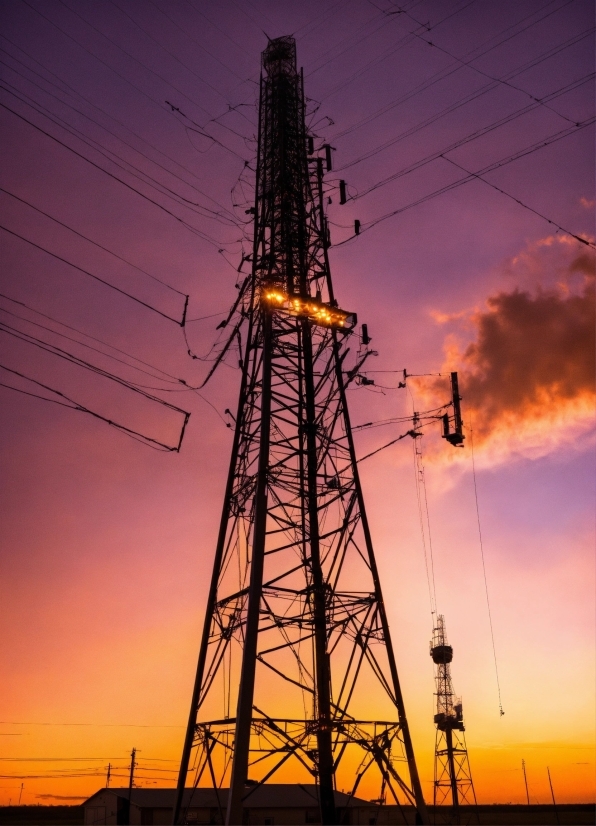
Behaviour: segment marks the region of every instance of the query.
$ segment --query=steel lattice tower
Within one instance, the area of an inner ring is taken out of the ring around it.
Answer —
[[[239,298],[236,331],[245,330],[241,351],[242,374],[232,452],[173,819],[180,822],[182,794],[192,767],[194,785],[230,788],[225,819],[228,824],[243,823],[243,801],[265,781],[317,783],[322,824],[339,823],[333,790],[342,786],[355,795],[363,777],[400,804],[415,805],[419,822],[428,822],[409,732],[363,498],[346,401],[346,388],[367,354],[361,348],[356,368],[348,372],[344,362],[355,317],[339,309],[333,290],[328,258],[329,237],[323,202],[323,161],[312,154],[312,137],[307,134],[302,74],[297,71],[294,38],[283,37],[270,41],[262,56],[252,271]]]
[[[435,807],[445,805],[451,800],[451,804],[448,821],[457,825],[461,822],[460,805],[476,805],[476,798],[469,764],[463,718],[462,701],[455,696],[450,671],[450,664],[453,658],[453,648],[448,643],[443,615],[437,615],[437,625],[433,630],[433,638],[430,644],[430,652],[436,667],[436,684],[437,712],[434,717],[436,728],[436,736],[433,803]]]

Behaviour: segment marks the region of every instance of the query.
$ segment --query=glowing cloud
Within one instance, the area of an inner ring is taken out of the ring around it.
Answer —
[[[466,424],[472,424],[476,446],[482,449],[483,461],[494,462],[515,454],[538,456],[581,439],[581,446],[593,428],[595,395],[595,325],[594,256],[586,252],[578,254],[577,245],[551,237],[527,249],[507,264],[507,273],[523,283],[536,278],[548,288],[502,290],[488,297],[485,308],[467,313],[466,326],[471,325],[475,338],[463,348],[456,335],[450,334],[445,341],[445,370],[458,370]],[[447,323],[444,315],[433,313],[439,323]],[[456,322],[462,315],[458,312],[448,318]],[[438,384],[431,389],[438,396],[440,389]]]

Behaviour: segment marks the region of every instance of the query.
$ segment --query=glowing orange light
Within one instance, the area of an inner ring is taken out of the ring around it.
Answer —
[[[290,315],[303,315],[308,317],[318,324],[325,326],[352,328],[356,322],[355,315],[310,298],[306,300],[298,296],[291,296],[277,289],[269,289],[264,292],[263,296],[265,300],[275,305],[280,309],[285,309]]]

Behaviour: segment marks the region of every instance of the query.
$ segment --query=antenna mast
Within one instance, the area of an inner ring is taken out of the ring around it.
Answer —
[[[451,811],[447,822],[461,824],[460,805],[477,805],[468,758],[463,718],[462,701],[455,696],[449,667],[453,658],[453,648],[448,644],[444,616],[438,614],[430,647],[430,653],[436,666],[436,691],[437,703],[435,716],[436,732],[434,783],[434,796],[433,803],[435,807],[445,805],[451,798]]]
[[[271,40],[262,55],[252,273],[239,312],[246,330],[241,356],[242,374],[231,459],[174,811],[174,823],[183,820],[182,800],[190,765],[193,771],[192,784],[230,790],[226,799],[217,792],[227,825],[243,823],[243,807],[257,788],[267,782],[316,783],[322,824],[339,824],[345,816],[336,809],[335,789],[387,791],[398,805],[415,805],[419,823],[429,823],[409,731],[361,487],[346,400],[346,387],[356,374],[342,369],[356,316],[339,308],[334,295],[328,258],[329,234],[324,208],[323,163],[330,161],[330,148],[318,158],[306,126],[302,73],[296,69],[296,42],[291,36]]]

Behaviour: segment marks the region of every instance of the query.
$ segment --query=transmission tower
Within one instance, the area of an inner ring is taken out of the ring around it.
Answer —
[[[302,72],[297,72],[295,39],[283,37],[270,41],[262,56],[252,270],[239,294],[229,345],[240,348],[242,375],[230,464],[174,813],[174,823],[184,819],[181,803],[189,769],[193,784],[228,789],[220,808],[227,824],[243,823],[243,805],[259,785],[269,782],[317,783],[322,824],[338,824],[344,816],[336,811],[334,790],[342,788],[354,796],[360,786],[392,795],[391,802],[416,806],[418,823],[428,822],[405,711],[363,498],[346,400],[346,388],[370,352],[361,346],[351,371],[344,364],[356,317],[339,308],[333,290],[328,258],[329,236],[324,210],[323,161],[330,168],[330,147],[320,158],[306,127]]]
[[[454,694],[450,668],[453,657],[453,648],[448,643],[443,615],[438,615],[429,651],[436,666],[436,684],[437,712],[434,717],[436,728],[436,735],[433,806],[447,806],[451,802],[446,819],[450,823],[461,824],[461,805],[476,805],[476,798],[468,759],[463,718],[462,703]]]

